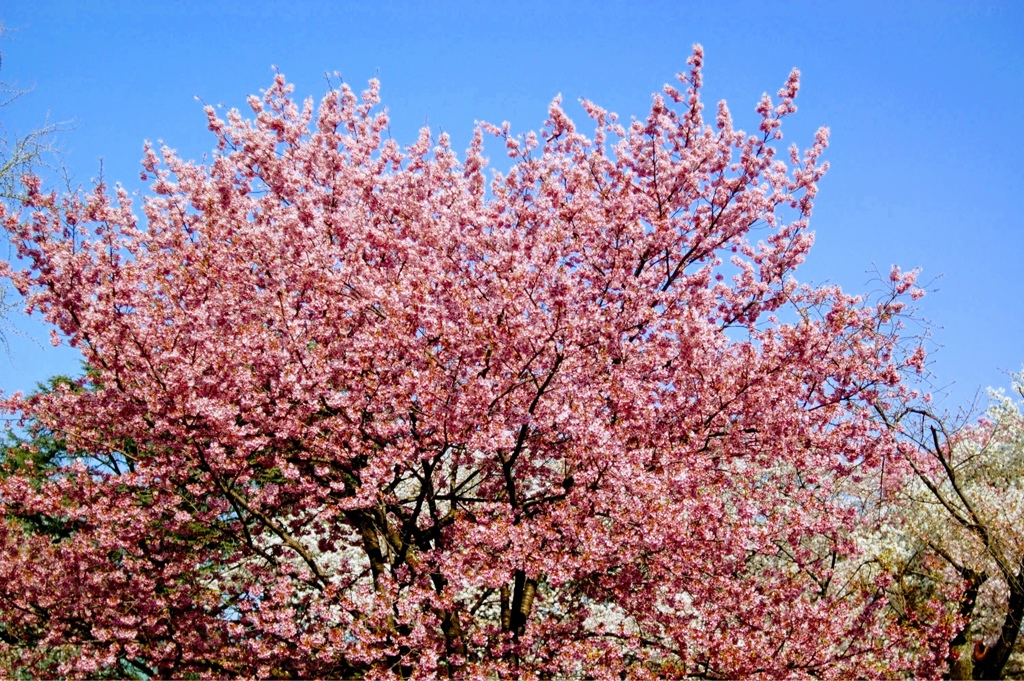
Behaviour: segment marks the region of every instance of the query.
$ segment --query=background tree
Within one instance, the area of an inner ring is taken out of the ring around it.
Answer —
[[[782,119],[795,111],[796,71],[774,101],[762,98],[756,134],[736,130],[724,102],[709,126],[699,96],[702,54],[697,48],[680,90],[667,85],[646,119],[620,125],[614,115],[584,101],[596,132],[584,137],[555,100],[542,132],[514,137],[507,126],[481,126],[461,163],[443,135],[434,143],[426,129],[405,151],[386,136],[375,81],[360,99],[345,86],[314,105],[295,103],[283,78],[250,104],[254,119],[206,110],[218,146],[207,166],[146,146],[143,167],[154,182],[140,222],[124,189],[58,197],[30,180],[23,211],[0,216],[28,269],[1,271],[86,359],[91,376],[6,406],[65,441],[69,462],[41,480],[15,469],[0,482],[0,609],[9,631],[31,631],[35,647],[0,643],[13,671],[74,676],[109,674],[405,677],[415,675],[659,677],[934,675],[943,666],[954,619],[932,598],[925,623],[888,617],[885,583],[833,578],[859,559],[854,534],[862,512],[842,491],[848,480],[902,467],[898,437],[878,422],[873,405],[906,398],[900,374],[921,367],[922,352],[903,353],[896,326],[915,276],[892,270],[892,296],[872,303],[830,287],[801,286],[791,275],[812,246],[808,226],[828,131],[784,161],[775,152]],[[482,145],[487,134],[499,139],[513,166],[487,179]],[[75,523],[67,537],[44,536],[22,521],[38,514]]]
[[[6,129],[5,125],[0,120],[0,198],[10,200],[22,198],[20,179],[24,174],[39,173],[40,165],[45,163],[47,158],[55,156],[57,151],[53,141],[54,135],[64,127],[60,124],[47,123],[42,127],[20,135]],[[16,84],[0,79],[0,109],[8,107],[17,99],[26,94],[29,90]],[[0,21],[0,40],[4,40],[9,32]],[[3,64],[3,54],[0,50],[0,69]]]
[[[48,159],[57,159],[57,150],[53,141],[54,135],[66,126],[59,124],[48,124],[20,136],[7,130],[2,120],[0,120],[0,200],[13,201],[23,198],[21,179],[26,174],[39,173],[42,166],[53,167],[60,164],[47,163]],[[11,330],[7,320],[7,313],[16,306],[9,301],[9,293],[6,287],[0,287],[0,343],[7,349],[6,333]],[[29,90],[0,79],[0,109],[4,109]],[[0,42],[8,32],[0,21]],[[0,49],[0,69],[3,64],[3,53]]]
[[[923,407],[906,407],[883,418],[910,438],[905,453],[914,473],[887,509],[882,537],[876,538],[876,549],[885,560],[900,566],[896,602],[912,602],[923,594],[942,590],[954,597],[963,623],[951,644],[949,677],[961,679],[990,679],[1020,676],[1024,671],[1020,658],[1019,634],[1024,610],[1024,500],[1024,420],[1018,403],[1001,391],[991,391],[992,403],[985,416],[973,425],[956,427],[952,419],[944,418]],[[1024,398],[1024,383],[1020,375],[1013,376],[1013,391]]]

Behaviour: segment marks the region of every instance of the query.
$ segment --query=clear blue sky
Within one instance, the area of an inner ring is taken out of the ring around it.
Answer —
[[[302,2],[154,2],[13,0],[0,6],[0,19],[15,32],[3,43],[2,79],[34,87],[32,94],[0,112],[6,132],[26,132],[44,121],[74,120],[75,128],[61,136],[70,173],[83,185],[97,174],[101,157],[106,178],[136,190],[143,139],[161,140],[194,159],[213,146],[197,96],[209,103],[244,108],[245,97],[270,83],[274,64],[306,95],[323,95],[325,73],[336,71],[357,88],[378,75],[396,139],[409,143],[423,124],[451,133],[458,148],[464,148],[475,120],[510,121],[519,132],[539,127],[552,97],[561,92],[568,103],[584,96],[626,117],[645,115],[652,93],[683,69],[692,43],[702,42],[706,50],[705,95],[708,104],[725,97],[742,127],[755,127],[753,108],[762,91],[775,92],[795,65],[804,73],[798,113],[787,128],[787,141],[807,142],[818,125],[831,126],[830,166],[811,222],[818,239],[800,279],[837,282],[850,291],[870,292],[873,268],[920,267],[938,290],[920,301],[920,313],[932,324],[934,385],[949,391],[946,408],[966,403],[983,386],[1007,384],[1005,372],[1019,370],[1024,360],[1024,163],[1024,2],[642,2]],[[77,372],[75,355],[50,348],[44,328],[16,314],[11,321],[31,338],[11,336],[12,359],[0,358],[0,390],[25,389],[56,372]]]

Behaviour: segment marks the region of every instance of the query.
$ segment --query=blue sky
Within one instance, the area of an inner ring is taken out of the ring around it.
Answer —
[[[0,112],[6,134],[23,134],[46,121],[73,121],[74,128],[60,136],[67,167],[76,182],[87,185],[103,165],[104,177],[136,191],[142,140],[162,140],[188,158],[198,158],[213,146],[197,96],[209,103],[244,108],[246,96],[269,84],[276,65],[304,96],[320,97],[326,89],[324,74],[335,71],[356,88],[379,76],[395,139],[407,144],[423,124],[450,133],[458,149],[466,146],[475,120],[509,121],[518,132],[538,128],[552,97],[561,92],[568,103],[585,97],[628,118],[645,115],[652,94],[682,70],[693,43],[701,42],[706,51],[705,103],[726,98],[740,127],[755,127],[754,106],[762,91],[775,92],[794,66],[804,74],[798,114],[788,122],[786,142],[808,143],[819,124],[831,126],[830,164],[811,224],[818,238],[799,279],[836,282],[852,292],[871,292],[874,270],[921,267],[932,292],[920,302],[920,315],[931,323],[933,386],[949,395],[942,404],[950,410],[970,402],[980,387],[1007,384],[1005,371],[1018,371],[1024,361],[1024,224],[1020,203],[1024,196],[1024,2],[585,2],[157,2],[15,0],[0,7],[0,18],[12,32],[3,44],[2,80],[34,88],[30,94]],[[15,313],[9,321],[25,335],[9,334],[11,358],[0,357],[0,390],[27,389],[51,374],[77,371],[77,355],[49,347],[47,329]]]

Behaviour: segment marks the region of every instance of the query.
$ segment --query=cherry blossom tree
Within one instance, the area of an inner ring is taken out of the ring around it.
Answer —
[[[138,218],[128,192],[99,185],[90,195],[55,196],[30,178],[23,211],[1,216],[22,261],[2,270],[63,341],[81,350],[90,373],[78,381],[4,404],[29,426],[58,437],[63,454],[41,472],[31,456],[10,457],[0,484],[0,661],[18,673],[84,676],[476,677],[879,676],[941,674],[956,618],[932,598],[904,618],[892,618],[885,573],[864,581],[850,576],[861,557],[854,533],[864,513],[843,490],[884,467],[900,479],[899,438],[878,419],[874,406],[906,398],[902,372],[919,368],[924,354],[901,343],[896,330],[915,276],[893,269],[891,294],[873,302],[829,286],[801,285],[792,275],[813,244],[808,225],[829,134],[822,128],[807,151],[775,152],[783,119],[794,112],[799,76],[794,70],[776,99],[761,98],[754,135],[737,129],[724,102],[707,124],[700,98],[702,51],[696,47],[680,85],[655,96],[649,116],[625,124],[590,101],[581,103],[595,130],[585,137],[555,99],[541,132],[515,136],[509,126],[480,125],[461,162],[444,134],[435,141],[426,130],[404,150],[389,137],[376,81],[359,97],[343,86],[314,105],[295,101],[283,77],[249,103],[252,117],[206,109],[217,148],[204,164],[147,145],[142,174],[154,182]],[[487,171],[484,140],[493,138],[510,159],[507,172]]]

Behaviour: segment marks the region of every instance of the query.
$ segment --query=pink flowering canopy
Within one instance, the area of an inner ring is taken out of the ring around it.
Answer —
[[[799,74],[757,105],[758,131],[736,130],[724,102],[708,124],[700,100],[702,51],[696,47],[680,86],[655,96],[649,116],[628,123],[584,101],[594,132],[582,135],[555,99],[543,131],[514,137],[508,126],[481,125],[463,159],[426,130],[406,149],[389,139],[375,81],[359,98],[346,87],[300,105],[280,75],[261,98],[251,97],[252,118],[206,110],[217,148],[204,165],[146,146],[143,175],[154,182],[138,216],[123,189],[64,197],[43,193],[34,179],[23,211],[0,213],[21,260],[1,271],[87,362],[87,376],[28,398],[9,398],[6,405],[62,451],[44,471],[29,457],[9,458],[0,477],[0,668],[29,674],[83,676],[467,677],[862,676],[938,673],[952,623],[934,603],[929,619],[891,616],[882,573],[862,580],[852,530],[865,519],[843,490],[849,478],[868,479],[898,457],[896,441],[875,419],[875,406],[901,394],[903,370],[919,367],[924,355],[904,352],[894,329],[914,280],[894,269],[891,296],[873,304],[832,287],[801,286],[791,275],[812,247],[808,226],[828,136],[822,128],[808,150],[776,154],[782,119],[794,112]],[[487,170],[483,141],[493,138],[511,160],[505,173]]]

